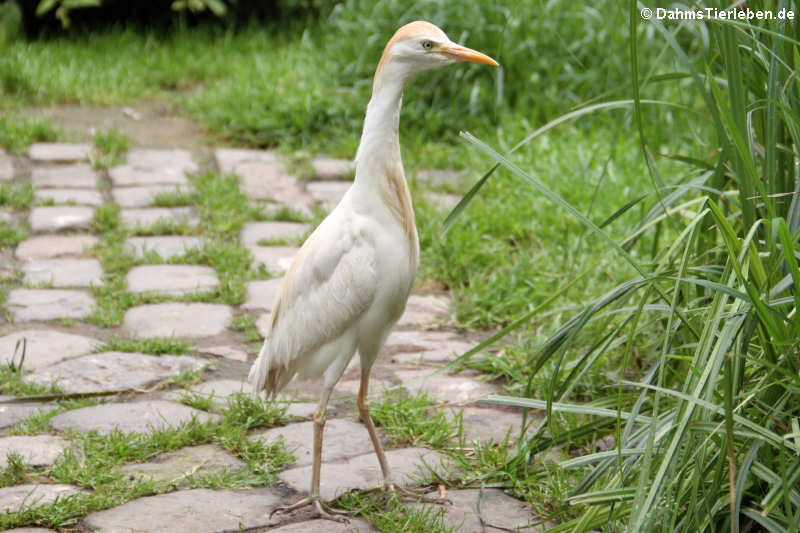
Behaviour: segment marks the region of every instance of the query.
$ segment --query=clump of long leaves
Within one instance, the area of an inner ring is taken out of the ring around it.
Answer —
[[[680,23],[652,20],[647,38],[664,41],[663,59],[671,59],[679,70],[658,75],[685,84],[699,105],[642,99],[637,34],[642,4],[630,0],[632,99],[601,103],[571,112],[533,133],[526,141],[566,120],[607,108],[630,107],[654,187],[650,198],[634,198],[597,226],[523,169],[475,137],[464,136],[497,162],[455,208],[445,223],[450,225],[496,168],[503,166],[578,219],[637,273],[590,303],[529,356],[530,378],[525,397],[492,397],[491,402],[545,410],[546,418],[530,423],[508,468],[526,469],[535,454],[551,446],[599,435],[612,438],[615,448],[567,460],[562,467],[584,469],[586,474],[569,499],[580,515],[551,531],[623,530],[628,531],[800,531],[800,266],[800,83],[796,71],[800,57],[800,45],[792,21],[696,21]],[[695,151],[712,155],[704,159],[684,154],[673,156],[689,165],[688,179],[681,181],[662,175],[642,125],[643,107],[688,113],[701,134]],[[590,404],[570,402],[570,394],[592,365],[618,360],[616,388]],[[637,226],[623,237],[609,235],[602,227],[633,206],[650,200],[652,204]],[[707,49],[691,59],[677,38],[684,31],[704,39]],[[564,431],[551,421],[562,412],[577,414],[581,422]],[[533,376],[547,368],[552,373],[548,390],[533,390]],[[758,6],[776,12],[784,7],[799,12],[794,2],[777,1]],[[632,252],[645,235],[649,240],[649,255]],[[576,344],[588,330],[606,334],[587,343]],[[536,308],[492,339],[532,318]]]

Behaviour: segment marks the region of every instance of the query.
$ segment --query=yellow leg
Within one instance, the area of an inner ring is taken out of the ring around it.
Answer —
[[[374,425],[370,415],[367,403],[367,398],[369,375],[369,370],[362,369],[360,381],[360,385],[357,403],[359,415],[368,432],[380,465],[384,479],[384,485],[387,490],[394,491],[395,487],[391,474],[390,468]]]
[[[311,486],[309,496],[300,500],[294,504],[276,507],[270,514],[270,518],[275,514],[286,514],[309,505],[313,505],[317,515],[321,518],[342,522],[348,521],[343,515],[350,514],[345,511],[332,509],[320,500],[321,458],[324,425],[326,421],[326,408],[332,389],[325,389],[321,397],[319,404],[313,416],[313,456]]]
[[[393,480],[390,468],[381,443],[370,415],[367,401],[369,374],[369,370],[362,369],[357,404],[360,418],[367,429],[382,471],[384,479],[384,489],[393,495],[399,494],[430,503],[445,504],[451,504],[452,502],[445,498],[433,498],[423,496],[424,491],[411,489],[397,485]]]

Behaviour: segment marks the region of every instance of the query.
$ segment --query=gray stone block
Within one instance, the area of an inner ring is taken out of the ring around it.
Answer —
[[[89,514],[83,521],[90,530],[106,533],[138,532],[159,533],[214,533],[222,531],[236,531],[270,524],[267,512],[282,501],[279,494],[271,488],[254,488],[256,489],[230,490],[193,489],[136,499],[110,509]]]
[[[115,202],[123,208],[132,208],[152,206],[157,196],[163,194],[186,193],[190,191],[190,187],[178,185],[153,185],[149,186],[119,187],[113,188],[111,192]]]
[[[323,463],[321,471],[320,495],[323,500],[331,500],[349,490],[356,489],[367,489],[382,486],[383,478],[377,458],[373,452],[334,463]],[[421,479],[425,480],[430,476],[429,467],[443,476],[448,469],[450,464],[446,456],[438,452],[420,448],[405,448],[386,451],[386,457],[396,482],[402,485],[409,485]],[[292,489],[299,492],[307,492],[310,485],[312,467],[310,465],[287,470],[279,474],[279,478]]]
[[[0,359],[0,364],[5,364],[5,354],[10,359],[19,341],[24,338],[26,347],[23,371],[28,372],[38,370],[65,360],[91,353],[103,344],[101,342],[93,338],[52,330],[22,330],[0,337],[0,354],[4,354]]]
[[[32,144],[28,150],[28,155],[33,161],[54,162],[62,162],[81,161],[88,160],[90,154],[92,150],[92,146],[87,143],[59,143],[43,142]]]
[[[15,322],[33,320],[51,320],[61,318],[72,318],[79,319],[87,317],[92,311],[95,304],[94,299],[84,292],[71,290],[45,289],[17,289],[9,292],[7,304],[14,317]]]
[[[151,251],[157,253],[162,259],[167,259],[185,254],[189,250],[202,248],[203,242],[201,238],[189,236],[152,236],[150,237],[132,237],[126,240],[125,244],[125,248],[130,251],[138,258],[143,257],[147,251]]]
[[[30,238],[20,243],[15,250],[15,257],[20,260],[24,261],[28,261],[36,259],[47,259],[65,256],[80,256],[93,247],[98,241],[97,237],[89,235],[76,235],[72,236],[56,235],[38,235]]]
[[[140,306],[128,310],[124,318],[123,325],[124,330],[134,335],[144,337],[169,337],[173,336],[188,338],[211,336],[219,334],[225,331],[232,317],[232,312],[229,306],[216,304],[196,303],[166,303]]]
[[[27,376],[24,381],[45,385],[56,382],[65,393],[84,393],[121,391],[138,388],[144,388],[177,375],[182,371],[199,370],[205,365],[204,361],[195,357],[166,355],[157,356],[138,353],[110,352],[103,352],[70,359],[38,370]]]
[[[154,429],[161,429],[187,423],[194,417],[201,422],[216,421],[220,419],[219,415],[207,413],[187,406],[172,402],[156,400],[130,403],[109,403],[67,411],[56,416],[51,419],[52,427],[58,431],[64,431],[72,429],[83,432],[97,430],[99,434],[109,434],[115,429],[127,433],[135,432],[142,433],[148,432]]]
[[[53,206],[51,207],[35,207],[31,209],[29,220],[32,231],[36,233],[55,232],[73,229],[89,229],[94,213],[94,209],[90,207],[76,206]]]
[[[366,428],[360,423],[343,418],[327,419],[323,434],[323,448],[322,459],[324,463],[333,462],[368,453],[374,450]],[[313,456],[313,422],[307,421],[270,429],[263,432],[251,435],[250,437],[270,442],[283,438],[288,449],[291,450],[296,459],[295,466],[311,465]]]
[[[47,203],[51,202],[57,205],[78,205],[97,206],[103,203],[103,198],[99,191],[88,189],[57,189],[37,189],[35,193],[36,202]]]
[[[219,280],[214,269],[201,265],[141,265],[131,269],[126,276],[128,291],[133,292],[150,292],[165,295],[176,296],[198,292],[211,292],[219,286]]]
[[[79,488],[73,485],[59,484],[24,484],[4,488],[0,488],[0,514],[6,513],[14,513],[24,508],[48,504],[54,502],[58,499],[67,497],[80,492]]]
[[[309,224],[290,222],[268,221],[264,222],[248,222],[244,224],[240,234],[240,239],[244,245],[254,245],[263,240],[296,240],[301,238],[307,233],[310,228]]]
[[[34,259],[23,265],[24,281],[33,284],[41,283],[50,284],[55,287],[85,287],[102,284],[103,271],[101,265],[97,259],[54,258],[55,259]]]
[[[58,457],[69,444],[66,440],[60,437],[51,435],[36,435],[32,436],[27,435],[23,436],[14,436],[0,437],[0,469],[8,467],[7,457],[9,453],[16,453],[20,455],[24,464],[35,466],[45,466],[52,465]]]
[[[185,175],[183,170],[179,167],[165,167],[157,169],[141,168],[135,167],[131,165],[120,165],[109,169],[109,176],[114,187],[129,187],[159,185],[172,185],[187,186],[189,182]]]
[[[283,278],[271,278],[273,279],[252,281],[246,284],[247,296],[247,301],[241,306],[246,309],[258,309],[271,310]]]
[[[44,188],[70,188],[93,189],[97,186],[98,175],[90,165],[86,164],[76,164],[72,165],[44,166],[34,166],[31,171],[31,179],[32,183],[37,189]]]

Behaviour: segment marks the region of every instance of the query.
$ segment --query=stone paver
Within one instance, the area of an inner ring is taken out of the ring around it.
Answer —
[[[40,259],[32,260],[23,265],[24,282],[35,284],[39,283],[50,284],[55,287],[85,287],[102,284],[103,271],[100,262],[96,259],[54,258],[56,259]]]
[[[404,364],[415,363],[441,363],[450,361],[472,348],[473,344],[464,341],[462,337],[450,331],[396,331],[391,333],[387,339],[381,351],[382,356],[390,356],[393,362]]]
[[[4,150],[0,149],[0,181],[10,181],[14,176],[14,167],[12,158],[7,154]]]
[[[8,467],[7,454],[14,452],[20,455],[24,464],[35,466],[39,466],[52,465],[69,443],[60,437],[51,435],[27,435],[23,436],[9,436],[0,438],[0,469]]]
[[[88,159],[93,147],[87,143],[56,143],[44,142],[42,143],[35,143],[30,146],[28,150],[28,155],[33,161],[56,162],[82,161]]]
[[[42,320],[51,320],[61,318],[70,318],[79,319],[87,317],[91,312],[95,304],[94,299],[88,294],[81,291],[57,289],[16,289],[10,291],[7,302],[8,307],[14,316],[15,321]]]
[[[157,196],[161,194],[169,194],[180,193],[189,191],[189,187],[177,185],[154,185],[150,186],[116,187],[111,192],[115,202],[123,208],[131,208],[152,206]]]
[[[346,524],[323,519],[319,519],[292,523],[269,530],[270,533],[377,533],[380,531],[364,520],[350,518],[348,523]]]
[[[349,181],[319,181],[308,183],[307,188],[312,197],[318,202],[322,204],[326,209],[331,210],[336,206],[344,195],[353,184]]]
[[[80,492],[79,488],[72,485],[62,484],[24,484],[4,488],[0,488],[0,514],[7,512],[16,512],[23,508],[52,503],[58,499],[66,497]]]
[[[241,306],[246,309],[260,309],[271,310],[275,300],[282,278],[271,278],[273,279],[252,281],[246,284],[247,296],[246,302]]]
[[[171,168],[176,168],[183,172],[194,172],[198,170],[198,165],[193,161],[191,153],[187,150],[179,149],[155,149],[133,148],[127,154],[127,163],[136,168],[154,169]]]
[[[139,258],[144,257],[145,253],[151,251],[156,253],[163,259],[167,259],[185,254],[188,250],[199,249],[203,247],[203,241],[200,237],[186,236],[152,236],[150,237],[130,237],[125,242],[125,248],[133,253],[135,257]]]
[[[46,203],[51,202],[58,205],[69,204],[97,206],[103,203],[102,195],[99,191],[86,189],[37,189],[35,193],[35,198],[37,202]]]
[[[285,222],[270,221],[266,222],[249,222],[245,223],[240,234],[240,239],[243,244],[248,245],[258,244],[261,241],[287,240],[292,241],[302,238],[310,228],[309,224],[293,222]]]
[[[45,166],[34,166],[31,171],[31,181],[35,188],[70,188],[93,189],[96,187],[99,177],[96,171],[88,164],[77,164],[73,165]]]
[[[281,502],[280,494],[271,488],[259,488],[239,490],[214,490],[202,488],[175,492],[136,499],[114,508],[89,514],[83,522],[89,529],[101,533],[141,532],[156,533],[214,533],[222,531],[235,531],[269,524],[268,511]]]
[[[436,506],[435,509],[444,509],[444,518],[445,524],[460,532],[478,532],[495,533],[511,531],[521,531],[536,533],[546,530],[541,527],[530,527],[529,524],[539,521],[532,515],[530,507],[497,489],[464,489],[462,490],[449,490],[446,495],[453,505]],[[432,504],[412,504],[416,508],[429,507]],[[438,497],[439,493],[431,492],[428,497]]]
[[[9,530],[5,533],[59,533],[55,530],[35,527],[26,527],[24,528],[17,528]]]
[[[244,149],[236,148],[217,148],[214,152],[217,165],[221,172],[226,173],[236,173],[236,169],[237,165],[247,162],[264,163],[273,163],[278,161],[276,154],[274,152],[263,150]]]
[[[26,342],[25,360],[23,366],[23,371],[35,371],[71,358],[77,357],[91,353],[103,344],[99,341],[88,337],[51,330],[24,330],[11,333],[0,338],[0,354],[12,354],[20,339],[25,338]]]
[[[427,393],[428,397],[436,401],[452,403],[470,403],[494,393],[500,392],[498,386],[477,380],[473,377],[456,375],[456,376],[438,374],[430,377],[431,370],[398,370],[396,374],[408,394],[414,395],[421,391]]]
[[[346,491],[353,489],[367,489],[383,485],[383,479],[377,458],[374,453],[368,453],[339,462],[322,464],[320,493],[322,500],[331,500]],[[445,455],[438,452],[420,448],[404,448],[386,451],[386,457],[396,482],[403,485],[412,484],[420,479],[429,478],[428,466],[441,474],[447,471],[448,461]],[[293,490],[304,493],[308,491],[311,477],[311,465],[285,470],[278,477]]]
[[[224,403],[227,398],[239,393],[250,394],[251,388],[247,381],[230,379],[221,379],[219,380],[207,381],[190,387],[190,390],[198,394],[220,400]],[[182,389],[175,391],[171,391],[165,395],[169,399],[177,399],[182,395],[186,393]]]
[[[69,393],[107,392],[141,388],[163,381],[184,371],[201,369],[206,362],[195,357],[165,355],[157,356],[138,353],[110,352],[103,352],[70,359],[38,370],[26,377],[25,381],[32,382],[44,385],[57,381],[63,391]]]
[[[64,256],[78,256],[82,255],[93,247],[98,241],[97,237],[90,235],[76,235],[72,236],[56,235],[41,235],[34,236],[20,243],[15,250],[15,257],[20,260],[25,261],[36,259],[46,259]]]
[[[215,270],[209,267],[201,265],[144,265],[131,268],[126,277],[129,292],[150,292],[165,295],[175,296],[193,293],[214,291],[220,284]]]
[[[235,168],[235,173],[241,177],[241,189],[253,200],[270,200],[293,207],[298,206],[302,208],[310,206],[313,199],[304,192],[295,178],[288,174],[282,163],[276,162],[247,162],[239,163]]]
[[[345,159],[336,159],[325,157],[316,157],[311,163],[314,170],[314,178],[318,180],[346,180],[352,178],[355,172],[355,166],[353,161]]]
[[[422,295],[412,294],[409,298],[404,312],[398,322],[397,326],[401,327],[414,326],[428,326],[445,323],[450,320],[450,311],[451,301],[449,297],[441,295]]]
[[[336,461],[368,453],[374,450],[366,429],[362,424],[345,418],[333,418],[326,421],[323,436],[323,448],[322,459],[324,463]],[[270,429],[258,434],[251,435],[251,438],[257,438],[269,442],[283,438],[288,449],[292,452],[296,459],[295,466],[303,466],[312,464],[313,448],[313,422],[307,421]]]
[[[128,164],[113,167],[108,170],[109,176],[114,187],[127,187],[157,185],[174,185],[187,186],[189,182],[183,171],[180,167],[165,167],[157,169],[139,168]]]
[[[194,416],[199,422],[214,421],[219,421],[219,415],[211,414],[177,403],[160,400],[153,400],[130,403],[110,403],[82,408],[64,412],[52,418],[51,423],[53,428],[58,431],[73,429],[83,432],[97,430],[99,434],[109,434],[115,429],[128,433],[133,432],[145,433],[155,428],[163,428],[178,425],[189,422]]]
[[[0,403],[0,428],[12,426],[30,416],[40,410],[47,411],[52,407],[51,405],[37,402],[24,402],[26,403],[4,404]],[[0,395],[0,401],[6,401],[14,399],[14,396],[10,396]]]
[[[198,220],[194,212],[194,209],[190,207],[177,207],[173,208],[143,208],[121,209],[120,214],[122,220],[125,225],[129,227],[148,227],[160,221],[171,222],[179,222],[188,221],[190,225],[196,224]]]
[[[483,443],[491,442],[500,443],[509,435],[510,441],[514,443],[519,436],[522,419],[521,413],[502,411],[497,409],[473,407],[465,407],[461,409],[450,409],[447,414],[450,419],[454,418],[456,414],[461,413],[463,429],[463,436],[466,443],[477,441]]]
[[[123,329],[131,334],[143,337],[200,337],[217,335],[225,331],[233,316],[230,306],[216,304],[194,303],[165,303],[146,305],[132,308],[126,312],[123,322]]]
[[[208,444],[203,445],[187,447],[158,455],[148,462],[123,466],[120,470],[139,481],[152,481],[158,484],[163,484],[173,486],[187,486],[187,480],[190,476],[217,473],[221,473],[227,470],[237,470],[242,468],[247,464],[217,445]]]
[[[29,220],[32,231],[36,233],[55,232],[73,229],[88,229],[93,218],[94,212],[94,208],[83,206],[47,206],[45,207],[35,207],[31,209]]]
[[[291,265],[293,259],[299,248],[288,246],[262,246],[252,245],[248,247],[254,257],[254,266],[262,264],[266,267],[268,271],[276,273],[283,273],[287,271]]]
[[[247,352],[230,346],[221,345],[219,346],[204,347],[200,351],[203,353],[235,361],[246,362],[248,358]]]

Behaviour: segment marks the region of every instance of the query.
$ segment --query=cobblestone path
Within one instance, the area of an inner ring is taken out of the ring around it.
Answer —
[[[250,202],[277,210],[283,205],[310,215],[317,205],[329,210],[347,189],[352,172],[348,162],[323,158],[312,161],[314,180],[298,180],[272,152],[222,148],[196,153],[177,149],[131,149],[122,164],[98,171],[90,163],[93,146],[86,144],[35,144],[20,158],[0,153],[0,181],[32,183],[36,197],[29,211],[0,210],[0,221],[28,221],[32,234],[13,249],[0,249],[1,276],[14,281],[4,284],[5,318],[0,318],[0,365],[10,365],[19,339],[27,339],[23,381],[44,386],[56,381],[62,393],[119,393],[89,406],[64,410],[50,420],[50,430],[40,434],[12,434],[16,425],[49,408],[48,401],[7,403],[15,397],[0,395],[0,464],[6,469],[10,452],[18,452],[27,466],[56,465],[77,433],[150,432],[192,420],[219,422],[220,415],[183,404],[177,375],[200,375],[190,387],[198,394],[220,399],[248,389],[243,381],[258,345],[231,324],[246,315],[263,335],[279,278],[310,226],[303,222],[253,221],[245,223],[238,240],[252,253],[254,267],[262,264],[274,277],[247,281],[245,301],[233,306],[198,294],[218,292],[225,276],[207,264],[182,264],[174,259],[204,247],[204,236],[191,231],[201,217],[196,205],[153,206],[159,195],[192,192],[194,174],[207,170],[235,174]],[[276,505],[293,501],[309,489],[311,416],[319,388],[315,383],[292,383],[285,394],[293,421],[284,426],[253,431],[248,437],[268,442],[282,437],[297,459],[280,473],[277,485],[235,489],[188,488],[175,481],[159,492],[81,517],[68,531],[214,532],[240,530],[290,532],[376,530],[373,525],[356,518],[348,526],[298,517],[270,521],[268,511]],[[425,376],[475,344],[453,329],[447,294],[415,292],[372,372],[371,397],[381,398],[382,389],[395,388],[411,395],[423,390],[451,416],[462,413],[464,441],[500,441],[519,426],[519,414],[476,405],[474,401],[498,390],[471,372]],[[379,468],[366,431],[357,420],[354,402],[359,376],[356,356],[334,392],[325,433],[322,496],[329,499],[351,489],[364,489],[380,484]],[[141,260],[125,273],[126,285],[118,298],[139,294],[157,295],[157,301],[127,308],[119,326],[103,327],[90,319],[98,306],[92,287],[102,286],[108,278],[94,248],[104,236],[94,223],[96,210],[111,203],[118,205],[121,222],[131,229],[122,249]],[[460,531],[494,531],[526,525],[532,518],[528,507],[497,489],[448,490],[453,505],[445,507],[446,522]],[[181,448],[125,467],[125,472],[152,480],[179,480],[198,471],[223,473],[242,468],[243,460],[215,443]],[[0,489],[0,515],[55,501],[63,502],[87,492],[86,487],[57,483],[44,476]],[[440,452],[423,448],[391,448],[387,455],[399,478],[412,482],[425,464],[439,469],[446,461]],[[172,337],[191,342],[193,353],[181,355],[122,352],[109,349],[109,339],[145,338]],[[150,265],[140,261],[156,253],[162,260]],[[433,199],[446,205],[454,199],[441,194]],[[178,232],[147,230],[158,224]],[[430,179],[448,179],[449,173],[433,174]],[[51,531],[27,527],[16,531]]]

